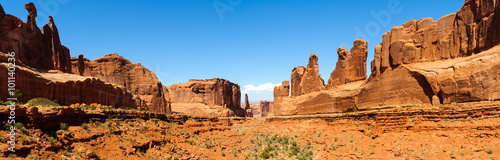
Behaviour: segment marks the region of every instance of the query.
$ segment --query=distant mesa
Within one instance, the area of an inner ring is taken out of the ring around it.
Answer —
[[[168,90],[168,96],[172,104],[172,112],[201,116],[218,117],[237,116],[244,117],[246,114],[246,110],[241,107],[241,93],[239,85],[224,79],[214,78],[215,79],[202,80],[192,79],[185,83],[174,84],[169,87],[165,87],[165,90]]]

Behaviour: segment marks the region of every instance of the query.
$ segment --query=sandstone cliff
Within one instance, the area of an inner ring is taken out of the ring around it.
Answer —
[[[324,80],[321,77],[318,67],[318,57],[313,53],[312,53],[309,58],[309,62],[307,66],[308,67],[306,67],[301,66],[294,68],[293,72],[291,76],[292,90],[292,96],[297,96],[317,91],[319,91],[325,88],[324,84]],[[281,92],[280,94],[276,94],[281,96],[283,95]]]
[[[260,101],[261,116],[259,117],[264,117],[273,116],[274,114],[274,106],[272,101]]]
[[[328,80],[328,84],[327,88],[331,89],[332,88],[338,85],[344,84],[352,82],[366,79],[366,61],[368,52],[367,47],[368,45],[366,41],[358,39],[354,41],[354,45],[351,49],[351,53],[342,47],[338,48],[337,52],[338,54],[338,60],[335,68],[331,75],[330,79]]]
[[[90,76],[98,78],[106,82],[111,83],[125,87],[128,90],[135,96],[137,106],[149,109],[153,111],[165,113],[171,113],[168,100],[163,96],[169,93],[164,93],[163,86],[154,73],[141,65],[140,63],[133,64],[128,60],[115,53],[112,54],[108,54],[98,59],[90,61],[82,56],[77,59],[73,59],[72,63],[73,73],[85,76]]]
[[[59,33],[52,17],[49,17],[50,21],[42,29],[42,31],[37,27],[35,18],[37,17],[37,11],[34,4],[30,2],[25,5],[26,10],[29,12],[28,18],[26,23],[22,22],[19,18],[5,13],[2,8],[0,11],[0,51],[5,53],[12,52],[16,52],[17,65],[27,66],[38,69],[47,70],[59,70],[63,72],[69,73],[71,72],[70,63],[70,54],[68,49],[62,45],[59,39]]]
[[[305,94],[301,93],[305,67],[297,67],[292,72],[291,81],[292,97],[275,96],[274,105],[274,115],[312,114],[321,113],[341,112],[409,105],[434,105],[446,103],[494,100],[500,99],[500,56],[500,19],[499,0],[490,1],[482,0],[467,0],[457,13],[446,15],[436,21],[429,18],[408,21],[401,26],[394,27],[388,32],[383,35],[383,41],[375,47],[374,59],[372,63],[372,73],[368,79],[363,81],[355,81],[364,79],[363,75],[365,62],[360,61],[366,53],[366,46],[360,41],[354,42],[354,51],[349,52],[342,48],[338,49],[339,59],[330,79],[326,90]],[[361,53],[354,62],[347,59],[355,52]],[[355,75],[352,81],[347,77]],[[348,65],[359,66],[352,68]]]
[[[224,79],[214,78],[215,79],[203,80],[190,80],[186,83],[174,84],[166,88],[168,90],[169,98],[172,103],[172,112],[175,112],[193,115],[214,116],[235,116],[233,115],[244,117],[246,111],[241,106],[241,94],[239,85]]]
[[[72,74],[64,73],[41,73],[22,66],[16,66],[15,76],[16,82],[16,88],[24,95],[19,101],[26,101],[33,98],[42,97],[52,100],[57,100],[60,105],[70,105],[76,103],[97,103],[112,106],[116,108],[120,107],[124,108],[129,107],[135,108],[136,106],[133,99],[133,95],[123,87],[104,82],[99,79],[91,77],[84,77]],[[7,91],[7,74],[0,74],[0,99],[5,99],[9,97]],[[8,64],[0,61],[0,69],[1,73],[8,73]],[[0,52],[0,56],[2,57],[6,56],[6,54]]]

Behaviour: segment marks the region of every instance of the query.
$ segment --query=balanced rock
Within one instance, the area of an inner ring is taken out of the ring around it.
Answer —
[[[31,30],[33,30],[37,29],[36,20],[37,14],[37,10],[34,4],[35,3],[30,2],[26,4],[25,3],[24,7],[29,13],[27,20],[27,23]]]

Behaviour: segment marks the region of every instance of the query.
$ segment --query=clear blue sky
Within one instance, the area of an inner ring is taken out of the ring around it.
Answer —
[[[364,39],[368,41],[368,72],[372,58],[374,47],[381,42],[382,34],[390,30],[391,26],[398,26],[409,20],[430,17],[436,20],[447,14],[456,12],[463,4],[464,0],[392,0],[384,1],[362,0],[358,1],[342,0],[319,0],[315,1],[297,0],[178,0],[147,1],[91,0],[33,0],[39,12],[37,20],[40,28],[47,23],[48,15],[52,15],[59,30],[62,43],[70,49],[72,58],[81,53],[90,60],[99,58],[108,53],[117,53],[135,63],[140,63],[156,73],[164,85],[169,86],[175,83],[182,83],[192,79],[224,78],[240,85],[243,93],[249,93],[250,101],[272,100],[272,86],[290,78],[291,70],[298,65],[306,66],[310,53],[315,53],[319,58],[319,70],[326,82],[337,61],[336,49],[341,46],[350,49],[353,41],[361,35],[359,31],[365,34]],[[2,5],[7,14],[15,15],[25,21],[28,13],[22,6],[29,1],[23,0],[2,0]],[[382,20],[375,15],[389,12],[390,19],[381,15]]]

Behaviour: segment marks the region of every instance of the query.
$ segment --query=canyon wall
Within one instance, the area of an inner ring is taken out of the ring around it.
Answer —
[[[17,99],[24,102],[34,98],[41,97],[56,101],[62,105],[69,105],[77,103],[84,103],[88,104],[95,103],[112,106],[116,108],[123,108],[127,107],[136,108],[133,96],[126,88],[105,82],[93,77],[86,77],[65,73],[43,73],[37,72],[25,67],[17,66],[15,72],[15,88],[22,93],[22,98]],[[0,74],[0,99],[4,100],[11,96],[7,93],[8,89],[7,85],[8,75],[8,63],[2,62],[0,64],[0,72],[5,74]],[[5,54],[0,52],[0,56],[4,57]]]
[[[28,18],[26,23],[23,22],[18,18],[9,14],[6,14],[0,4],[0,51],[5,53],[14,52],[16,53],[17,65],[26,66],[38,69],[47,70],[58,70],[67,73],[71,73],[70,60],[70,54],[69,50],[61,44],[58,31],[53,19],[50,15],[49,17],[49,21],[41,30],[37,27],[35,18],[37,17],[37,11],[34,4],[30,2],[24,5],[25,9],[29,12]]]
[[[303,79],[309,67],[297,67],[293,69],[291,77],[291,97],[281,96],[275,93],[274,110],[274,115],[287,115],[342,112],[410,105],[436,105],[445,103],[494,100],[500,99],[500,45],[500,0],[467,0],[458,12],[446,15],[436,21],[430,18],[409,21],[400,26],[396,26],[382,36],[382,42],[375,47],[370,77],[366,80],[366,62],[367,44],[362,40],[356,40],[350,53],[342,47],[337,50],[339,59],[325,89],[316,88],[310,92],[303,92],[302,84],[317,84],[315,78]],[[311,55],[310,61],[318,58]]]
[[[137,106],[154,111],[164,113],[170,113],[169,101],[163,96],[169,94],[164,92],[163,86],[154,73],[138,63],[134,64],[115,53],[111,54],[108,54],[98,59],[91,61],[83,58],[83,55],[76,59],[77,58],[72,59],[72,68],[73,73],[85,76],[90,76],[98,78],[106,82],[122,86],[131,92],[134,96]]]

